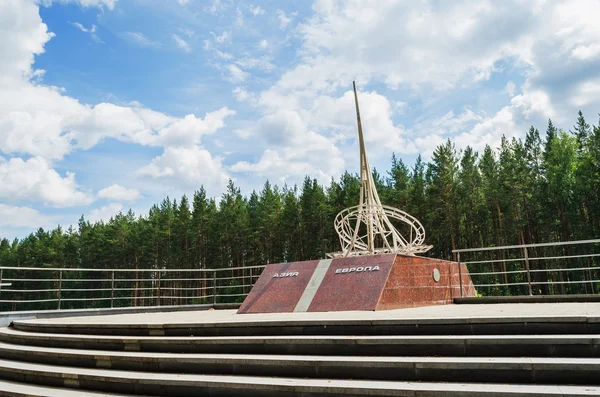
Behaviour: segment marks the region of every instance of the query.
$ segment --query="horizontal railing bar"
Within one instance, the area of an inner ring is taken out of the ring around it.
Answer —
[[[472,261],[464,261],[466,262],[461,261],[461,263],[466,264],[480,264],[493,263],[512,262],[524,261],[526,259],[522,258],[518,258],[516,259],[504,259],[492,260]]]
[[[527,282],[523,282],[521,283],[505,283],[485,284],[474,284],[474,285],[476,289],[480,287],[489,287],[504,286],[523,285],[528,285],[528,283]]]
[[[28,267],[6,266],[0,266],[0,270],[38,271],[51,271],[58,272],[58,271],[73,272],[146,272],[217,272],[238,270],[257,269],[266,267],[266,265],[257,265],[255,266],[234,267],[228,268],[204,269],[127,269],[107,268],[103,269],[87,268],[69,268],[51,267],[47,268],[43,267]]]
[[[113,299],[110,297],[106,297],[108,298],[61,298],[61,301],[96,301],[109,300]]]
[[[211,281],[214,279],[212,278],[179,278],[175,279],[171,278],[161,278],[161,281]],[[118,281],[116,278],[115,281]],[[135,279],[132,280],[135,281]]]
[[[139,282],[154,281],[158,280],[158,278],[154,278],[132,279],[128,279],[116,278],[116,276],[114,282],[124,282],[128,281],[133,282]],[[111,281],[111,279],[106,279],[106,281]]]
[[[530,284],[534,285],[538,285],[538,284],[542,285],[546,284],[550,285],[557,284],[584,284],[589,283],[600,282],[600,280],[576,280],[578,281],[572,280],[574,281],[559,281],[539,282],[533,282]]]
[[[9,289],[1,288],[0,292],[6,292],[19,293],[23,292],[27,293],[31,292],[31,293],[35,292],[39,293],[40,292],[57,292],[60,290],[58,289],[34,289],[30,290],[26,289]]]
[[[249,266],[237,267],[226,268],[208,269],[205,270],[209,271],[218,271],[216,272],[227,271],[237,270],[248,269],[263,269],[268,265],[257,265],[253,266]]]
[[[29,302],[31,303],[50,302],[54,302],[58,301],[58,298],[54,299],[47,299],[27,300],[0,300],[0,303],[25,303]]]
[[[217,280],[230,280],[241,279],[253,277],[258,277],[261,275],[251,275],[253,276],[247,275],[249,276],[244,276],[226,277],[218,277]]]
[[[470,277],[471,276],[486,275],[496,275],[511,274],[526,273],[526,270],[516,270],[516,271],[496,272],[487,272],[473,273],[469,272]]]
[[[562,246],[566,245],[587,244],[591,244],[600,243],[600,239],[594,239],[590,240],[582,240],[562,242],[542,243],[528,244],[516,245],[493,247],[473,248],[459,249],[455,249],[451,251],[454,253],[474,252],[489,251],[508,249],[518,249],[534,247]]]
[[[217,294],[217,297],[233,297],[242,296],[246,296],[249,294]]]
[[[594,270],[600,270],[600,267],[584,267],[580,268],[567,268],[547,269],[531,269],[530,272],[552,272],[573,271]]]
[[[583,255],[578,255],[564,256],[544,257],[537,257],[529,258],[529,260],[546,260],[567,259],[578,258],[595,257],[599,257],[600,255],[600,254],[587,254]]]
[[[255,284],[252,284],[248,285],[243,285],[225,286],[217,286],[214,288],[218,289],[235,288],[247,287],[251,287]],[[209,288],[210,289],[213,287]]]
[[[162,287],[159,289],[164,290],[209,290],[214,288],[212,287],[184,287],[180,288],[176,287]]]
[[[47,278],[43,279],[19,279],[7,278],[3,278],[2,281],[7,281],[7,282],[11,281],[13,282],[22,281],[26,281],[45,282],[54,282],[59,280],[57,279],[51,279]]]

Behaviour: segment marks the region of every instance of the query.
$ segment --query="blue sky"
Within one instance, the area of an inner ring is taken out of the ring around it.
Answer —
[[[81,215],[92,220],[105,219],[130,208],[140,215],[166,196],[179,197],[204,186],[211,196],[219,197],[230,177],[247,193],[262,186],[266,179],[277,185],[300,183],[307,174],[325,183],[345,170],[356,172],[358,164],[355,118],[351,92],[352,80],[357,80],[370,164],[381,170],[388,169],[393,152],[411,166],[419,153],[427,160],[436,146],[451,137],[459,150],[469,145],[480,151],[487,143],[496,148],[502,135],[522,138],[531,124],[544,131],[548,117],[565,130],[571,127],[580,108],[594,125],[600,108],[600,31],[596,16],[600,14],[600,4],[597,0],[560,2],[528,1],[346,1],[126,0],[8,0],[0,3],[0,238],[23,237],[40,226],[46,228],[75,224]]]

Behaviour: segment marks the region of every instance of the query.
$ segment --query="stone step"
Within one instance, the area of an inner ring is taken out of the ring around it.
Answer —
[[[142,352],[113,352],[14,345],[0,342],[0,358],[35,363],[77,367],[156,372],[254,376],[261,375],[302,378],[317,378],[418,381],[536,383],[561,384],[586,384],[593,385],[599,383],[600,359],[542,358],[512,357],[508,358],[488,357],[477,358],[467,357],[380,357],[358,356],[297,356],[233,354],[158,353]]]
[[[84,391],[81,390],[34,385],[8,381],[0,380],[0,396],[7,397],[127,397],[132,395]]]
[[[21,382],[84,390],[167,396],[270,396],[284,397],[293,396],[366,396],[370,395],[387,396],[448,396],[512,396],[581,396],[600,395],[600,386],[578,386],[460,383],[415,382],[285,378],[154,373],[100,369],[89,369],[26,363],[0,359],[0,378]]]
[[[321,355],[356,356],[469,356],[492,357],[569,357],[573,358],[600,357],[600,335],[467,335],[439,336],[417,335],[371,336],[275,336],[175,337],[121,336],[67,335],[24,332],[9,328],[0,328],[0,341],[16,344],[37,346],[95,350],[200,353],[242,354]]]
[[[331,319],[298,317],[281,319],[274,317],[260,317],[253,321],[254,315],[238,315],[233,322],[228,316],[217,322],[162,323],[98,322],[85,318],[70,322],[66,319],[58,319],[46,320],[42,319],[13,321],[14,329],[31,332],[71,334],[150,336],[249,336],[272,335],[489,335],[498,334],[509,335],[568,334],[600,334],[600,317],[579,315],[545,316],[499,316],[477,317],[427,318],[390,318],[364,319]]]

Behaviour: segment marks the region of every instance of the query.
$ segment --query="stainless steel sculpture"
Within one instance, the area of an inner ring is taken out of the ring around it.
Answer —
[[[360,153],[360,198],[359,205],[342,210],[336,217],[334,223],[335,230],[339,235],[342,251],[326,254],[332,258],[390,253],[411,254],[427,252],[432,246],[423,244],[425,239],[425,230],[421,223],[411,215],[401,210],[381,204],[371,172],[365,149],[355,82],[353,82],[355,101],[357,116]],[[392,223],[392,219],[404,223],[407,227],[406,235],[401,234]]]

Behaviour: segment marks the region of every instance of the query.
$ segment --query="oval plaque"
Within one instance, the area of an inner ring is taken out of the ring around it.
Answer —
[[[436,283],[439,282],[440,278],[441,275],[439,270],[436,268],[435,267],[432,273],[433,278]]]

